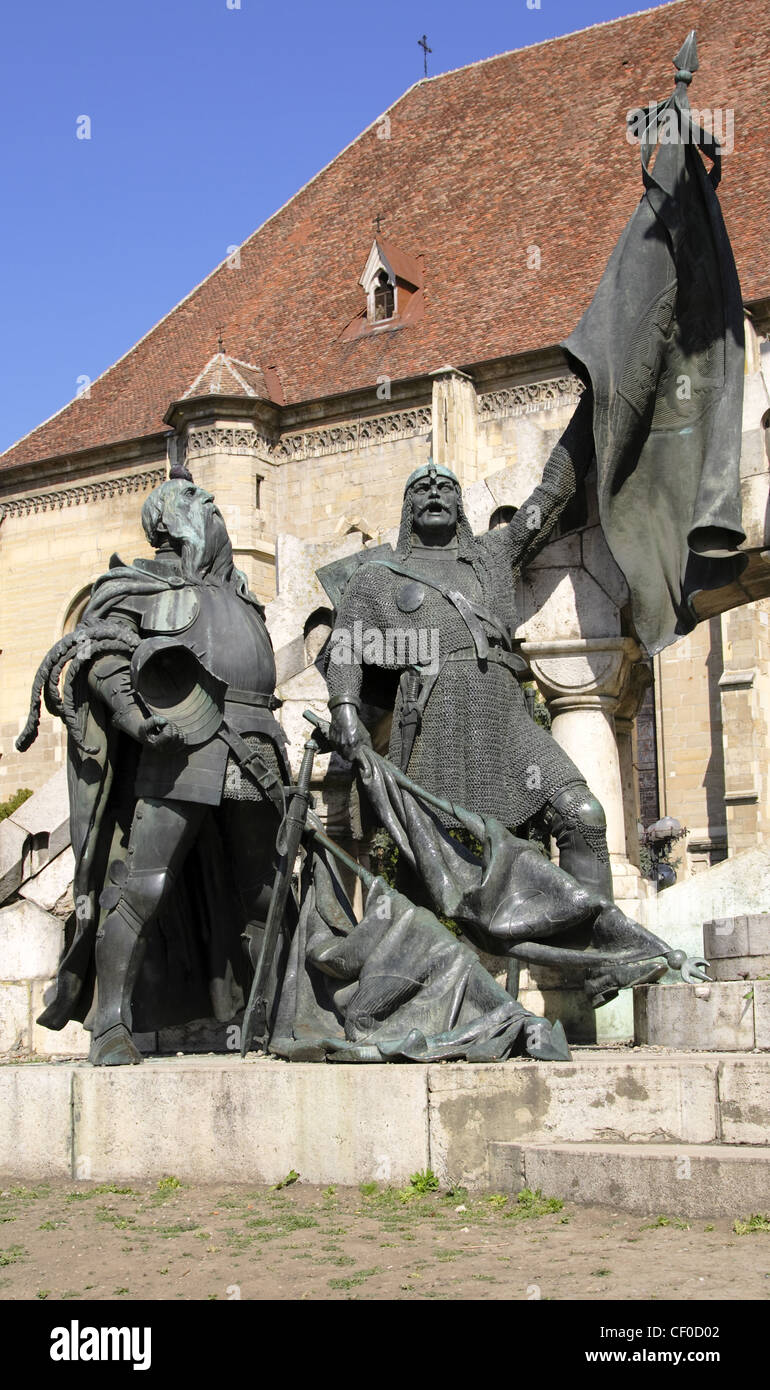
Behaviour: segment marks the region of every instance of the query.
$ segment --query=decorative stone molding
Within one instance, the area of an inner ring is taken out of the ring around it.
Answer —
[[[583,704],[587,696],[608,697],[616,703],[624,691],[631,665],[641,657],[639,645],[632,638],[609,637],[594,639],[573,639],[550,642],[524,642],[522,651],[547,699],[567,703],[574,696]]]
[[[478,394],[478,412],[481,419],[491,419],[521,416],[575,404],[584,390],[583,383],[572,374],[533,383],[527,383]]]
[[[423,406],[379,416],[367,416],[351,422],[284,435],[272,451],[275,461],[298,460],[325,454],[348,451],[364,446],[421,434],[431,429],[432,411],[430,406]]]
[[[149,491],[165,479],[166,469],[162,467],[136,474],[119,476],[69,487],[49,492],[24,496],[0,504],[0,518],[21,516],[69,507],[126,494]]]
[[[213,425],[193,428],[180,440],[178,448],[182,461],[187,458],[199,457],[211,453],[222,452],[237,455],[263,455],[271,452],[273,441],[250,425],[227,426]]]

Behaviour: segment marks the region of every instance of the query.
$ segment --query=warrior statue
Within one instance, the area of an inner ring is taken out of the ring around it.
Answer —
[[[562,868],[609,903],[614,899],[604,813],[582,774],[548,732],[534,721],[518,678],[525,664],[514,650],[516,578],[546,542],[556,522],[582,482],[592,458],[591,392],[585,392],[565,433],[548,458],[542,480],[507,525],[475,538],[465,515],[459,482],[449,468],[428,462],[407,479],[397,548],[357,568],[344,594],[330,642],[327,670],[332,740],[347,759],[368,735],[358,716],[368,664],[374,662],[399,674],[388,757],[416,784],[479,815],[492,816],[513,830],[538,821],[557,840]],[[372,633],[399,634],[400,641],[372,642]]]
[[[141,1061],[131,1033],[203,1017],[231,1018],[243,1004],[269,898],[276,831],[284,806],[283,784],[290,782],[282,732],[274,717],[275,665],[262,609],[234,564],[228,531],[212,496],[181,470],[145,498],[141,521],[156,557],[126,565],[114,556],[109,571],[97,580],[80,626],[51,651],[37,674],[30,720],[17,745],[26,749],[36,735],[41,690],[49,708],[67,722],[72,841],[75,854],[76,931],[60,965],[56,993],[38,1022],[56,1030],[75,1017],[92,1028],[91,1061],[99,1066]],[[67,660],[70,665],[61,697],[57,680]]]

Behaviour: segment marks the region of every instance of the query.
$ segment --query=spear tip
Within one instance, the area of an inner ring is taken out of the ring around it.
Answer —
[[[692,29],[689,33],[673,61],[676,68],[676,81],[689,85],[694,74],[699,69],[699,63],[697,55],[696,29]]]

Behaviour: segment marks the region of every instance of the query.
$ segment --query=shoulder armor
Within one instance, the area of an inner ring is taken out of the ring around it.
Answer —
[[[141,620],[142,630],[148,634],[167,635],[183,632],[190,627],[198,616],[200,605],[198,596],[192,587],[181,587],[167,590],[141,600],[143,610]]]

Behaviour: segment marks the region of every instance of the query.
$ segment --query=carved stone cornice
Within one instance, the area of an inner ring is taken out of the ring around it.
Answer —
[[[149,491],[166,478],[166,468],[161,467],[139,473],[114,477],[15,498],[0,504],[0,518],[21,516],[52,510],[56,510],[126,494]]]
[[[569,374],[532,383],[523,383],[479,394],[478,399],[479,419],[491,419],[530,414],[575,404],[584,390],[583,384],[575,375]]]
[[[238,425],[206,425],[189,428],[186,433],[179,441],[178,452],[181,459],[199,457],[211,453],[222,452],[237,455],[265,456],[271,453],[274,442],[267,436],[248,424]]]
[[[365,416],[353,421],[284,435],[273,449],[273,458],[278,462],[303,459],[325,454],[347,451],[372,444],[418,435],[430,431],[432,420],[432,408],[427,405],[376,416]]]

